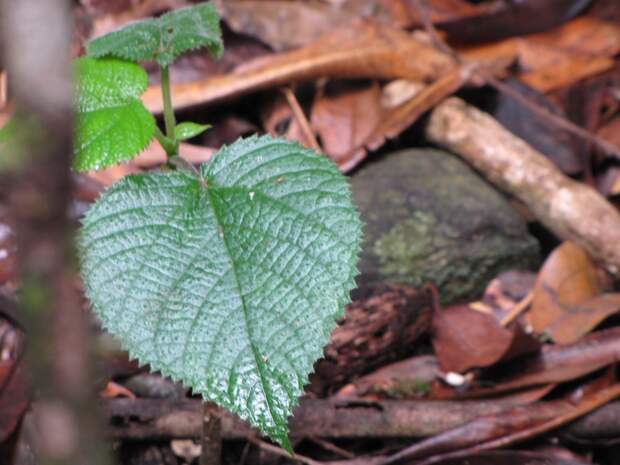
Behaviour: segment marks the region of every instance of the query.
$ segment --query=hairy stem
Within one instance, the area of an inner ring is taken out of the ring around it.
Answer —
[[[161,78],[161,84],[164,108],[164,119],[167,138],[171,141],[171,144],[163,144],[158,136],[158,140],[166,151],[169,158],[178,155],[178,142],[176,139],[175,129],[176,125],[174,111],[172,104],[170,84],[170,75],[168,66],[160,66]]]

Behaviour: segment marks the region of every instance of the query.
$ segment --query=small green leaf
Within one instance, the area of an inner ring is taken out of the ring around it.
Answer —
[[[101,169],[131,159],[145,148],[153,138],[155,130],[155,120],[144,106],[139,98],[148,86],[148,77],[142,68],[132,63],[114,59],[95,59],[86,57],[76,60],[75,66],[77,81],[76,104],[77,110],[76,133],[74,147],[74,169],[81,171]]]
[[[218,13],[210,1],[190,7],[174,10],[155,19],[148,19],[131,24],[119,30],[95,39],[87,44],[87,50],[88,54],[95,57],[112,56],[132,61],[156,61],[163,66],[168,66],[179,56],[188,51],[204,47],[215,57],[219,57],[223,50],[223,46]]]
[[[207,124],[206,125],[190,122],[185,122],[177,125],[175,129],[176,139],[179,140],[185,140],[193,138],[202,133],[212,126]]]
[[[104,193],[85,217],[78,243],[86,292],[106,328],[120,338],[132,357],[191,387],[197,393],[236,413],[290,450],[287,422],[314,365],[322,353],[353,287],[362,230],[358,214],[351,203],[348,182],[331,161],[294,143],[265,136],[241,140],[220,150],[197,174],[186,171],[130,175]]]

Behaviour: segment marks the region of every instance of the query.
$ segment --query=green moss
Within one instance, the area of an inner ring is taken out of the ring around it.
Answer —
[[[430,281],[440,288],[443,303],[448,303],[477,296],[495,275],[508,269],[533,267],[538,262],[538,244],[528,233],[524,222],[503,197],[460,160],[449,154],[435,150],[409,150],[395,153],[361,170],[353,178],[353,194],[366,223],[364,248],[360,266],[362,273],[360,284],[384,281],[398,282],[417,286]]]

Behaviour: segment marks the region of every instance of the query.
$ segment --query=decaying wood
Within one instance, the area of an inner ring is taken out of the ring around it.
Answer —
[[[367,290],[372,292],[369,297],[355,300],[345,308],[346,317],[332,333],[331,341],[324,351],[325,357],[316,363],[315,372],[311,377],[311,384],[309,391],[319,394],[324,394],[326,389],[336,389],[356,376],[370,371],[384,364],[401,358],[410,353],[416,340],[430,329],[431,311],[431,299],[430,292],[426,290],[418,290],[404,286],[386,285]]]
[[[575,242],[584,248],[595,259],[604,264],[610,272],[618,275],[620,268],[620,213],[597,192],[593,188],[568,178],[559,171],[552,162],[525,142],[508,131],[489,115],[457,98],[450,98],[435,108],[431,115],[426,131],[427,136],[436,143],[460,155],[498,186],[523,201],[541,222],[561,238]]]
[[[461,425],[480,416],[497,414],[510,408],[515,404],[502,401],[384,401],[380,402],[320,400],[304,398],[294,412],[289,424],[292,437],[364,438],[369,437],[425,437],[434,435]],[[199,438],[202,433],[202,404],[201,400],[111,399],[105,402],[109,426],[108,431],[114,439],[141,440],[188,438]],[[223,412],[221,433],[224,439],[240,439],[256,433],[247,424],[228,412]]]
[[[304,398],[290,419],[291,437],[318,437],[339,439],[352,438],[424,438],[442,433],[484,416],[499,414],[513,409],[516,404],[495,399],[488,401],[382,401],[378,402],[322,400]],[[123,399],[111,399],[104,402],[109,426],[108,431],[112,438],[122,440],[149,440],[199,438],[202,433],[202,404],[201,400]],[[620,410],[620,402],[615,401],[582,417],[563,430],[562,434],[576,440],[620,436],[620,425],[617,420]],[[229,440],[246,438],[257,433],[247,424],[228,412],[222,414],[222,438]]]

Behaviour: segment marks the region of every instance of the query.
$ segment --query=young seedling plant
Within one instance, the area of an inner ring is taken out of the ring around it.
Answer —
[[[233,412],[291,451],[287,423],[315,363],[323,350],[353,288],[362,227],[345,178],[329,160],[292,142],[265,136],[252,136],[221,148],[208,162],[196,168],[178,161],[179,141],[198,135],[208,127],[194,123],[175,124],[170,87],[169,66],[182,53],[205,46],[215,58],[223,51],[218,15],[211,3],[203,3],[136,23],[89,42],[86,57],[76,60],[77,113],[74,167],[78,171],[97,170],[132,159],[155,138],[165,150],[169,160],[160,171],[127,176],[105,191],[84,217],[78,241],[82,277],[93,308],[107,330],[116,335],[132,357]],[[160,65],[164,112],[165,134],[139,99],[147,87],[147,74],[136,62],[155,61]]]

